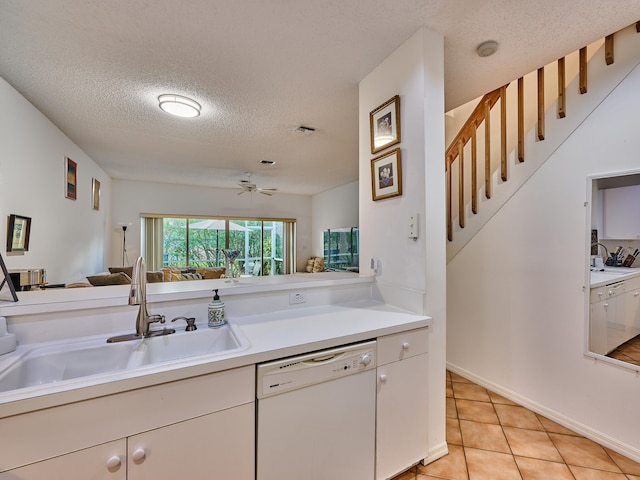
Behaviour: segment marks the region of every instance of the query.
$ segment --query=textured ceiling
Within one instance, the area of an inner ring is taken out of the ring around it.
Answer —
[[[49,118],[112,177],[233,188],[248,170],[259,187],[275,187],[286,193],[313,194],[353,181],[358,175],[358,82],[423,25],[445,35],[445,72],[447,109],[460,105],[519,76],[640,19],[640,0],[365,0],[236,0],[189,0],[181,3],[167,0],[0,0],[0,75]],[[189,96],[203,105],[201,117],[185,120],[170,117],[156,107],[158,94],[175,93]],[[499,53],[489,58],[477,58],[475,47],[488,38],[500,42]],[[317,129],[311,137],[293,132],[300,124]],[[273,168],[257,165],[262,159],[278,162]]]

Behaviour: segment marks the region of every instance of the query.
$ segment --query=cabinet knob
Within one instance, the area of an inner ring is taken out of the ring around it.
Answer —
[[[140,448],[134,451],[132,455],[132,459],[136,462],[142,462],[146,457],[146,453],[144,449]]]
[[[403,344],[402,342],[402,349],[404,350],[408,350],[410,346],[408,342],[404,342]]]
[[[380,382],[385,383],[387,380],[387,375],[385,374],[380,374],[380,377],[379,375]]]
[[[121,466],[121,460],[119,456],[114,455],[107,460],[107,466],[108,470],[113,471],[117,469]]]

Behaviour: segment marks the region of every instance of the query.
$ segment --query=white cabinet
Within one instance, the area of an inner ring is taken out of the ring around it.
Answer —
[[[77,480],[126,480],[126,440],[122,439],[71,453],[6,472],[0,474],[0,480],[37,480],[54,479]]]
[[[91,480],[105,479],[158,480],[182,478],[190,480],[253,480],[255,456],[255,368],[250,366],[209,374],[135,390],[0,419],[0,432],[11,432],[11,441],[4,442],[0,452],[0,472],[0,480],[45,480],[57,478]]]
[[[208,480],[252,480],[254,476],[254,404],[247,404],[130,437],[128,441],[127,462],[128,480],[154,480],[169,479]]]
[[[428,430],[427,407],[428,398],[427,381],[427,342],[428,338],[427,327],[402,333],[378,338],[377,397],[376,460],[376,479],[381,480],[390,478],[427,457],[428,451]]]
[[[589,351],[606,356],[607,350],[607,335],[606,331],[607,321],[607,314],[608,304],[603,292],[597,291],[596,290],[595,295],[601,294],[602,300],[594,299],[594,290],[593,288],[591,298],[589,324]]]
[[[635,207],[640,201],[640,185],[633,185],[631,186],[612,188],[603,190],[603,238],[608,239],[636,239],[640,238],[640,216]]]
[[[616,282],[608,285],[591,289],[590,304],[589,351],[604,355],[609,353],[625,342],[640,334],[640,276],[624,281]]]
[[[625,304],[625,342],[640,334],[640,277],[636,277],[626,281]]]

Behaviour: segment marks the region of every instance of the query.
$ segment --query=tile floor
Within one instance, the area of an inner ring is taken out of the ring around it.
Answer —
[[[628,459],[577,434],[554,422],[508,400],[451,372],[447,372],[447,429],[448,455],[426,466],[419,465],[392,479],[395,480],[587,480],[640,480],[640,464]]]
[[[612,358],[620,360],[635,365],[640,366],[640,336],[637,336],[632,339],[621,345],[613,351],[607,355]]]

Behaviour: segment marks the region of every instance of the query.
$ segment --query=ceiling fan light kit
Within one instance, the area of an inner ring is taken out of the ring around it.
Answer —
[[[241,195],[248,192],[250,193],[257,192],[264,195],[268,196],[272,196],[273,193],[277,191],[277,188],[259,188],[256,184],[251,182],[251,173],[247,172],[247,179],[241,179],[238,185],[242,190],[236,194]]]

